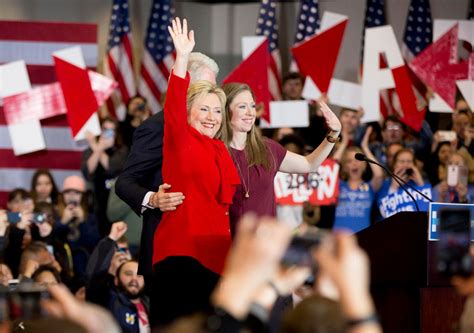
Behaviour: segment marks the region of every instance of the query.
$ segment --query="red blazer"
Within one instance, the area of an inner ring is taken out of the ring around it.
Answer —
[[[153,260],[154,264],[170,256],[189,256],[195,258],[205,267],[220,274],[223,268],[224,262],[231,243],[228,208],[231,203],[236,186],[241,182],[232,160],[225,146],[222,141],[204,136],[189,125],[187,119],[186,96],[189,83],[189,73],[184,80],[171,73],[164,110],[165,123],[164,132],[163,163],[163,181],[172,185],[172,192],[183,192],[186,200],[174,211],[165,213],[154,235],[154,249]]]

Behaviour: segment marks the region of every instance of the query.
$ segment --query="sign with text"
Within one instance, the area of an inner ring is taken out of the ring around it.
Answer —
[[[336,203],[339,189],[339,165],[333,160],[328,159],[321,164],[316,173],[302,174],[291,174],[278,172],[274,180],[275,195],[277,204],[284,205],[301,205],[305,202],[309,202],[316,205],[331,205]]]
[[[416,206],[411,198],[404,190],[400,188],[397,192],[391,193],[383,197],[378,200],[378,204],[381,215],[385,218],[389,217],[399,212],[404,211],[416,211]],[[408,188],[408,190],[412,195],[415,199],[419,207],[420,211],[428,211],[429,202],[419,194],[412,190],[413,189]],[[424,194],[430,198],[432,197],[430,184],[426,184],[422,186],[415,186],[416,189]]]

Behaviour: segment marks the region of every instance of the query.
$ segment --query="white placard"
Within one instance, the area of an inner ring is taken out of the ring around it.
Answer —
[[[57,51],[52,54],[55,57],[72,64],[80,68],[85,69],[86,65],[84,59],[81,48],[78,46],[74,47],[73,47]]]
[[[331,105],[335,105],[356,110],[361,107],[362,97],[362,88],[360,84],[332,78],[328,93],[328,101]],[[305,99],[312,100],[318,100],[322,94],[310,77],[306,77],[305,84],[302,95]]]
[[[16,61],[0,65],[0,96],[1,98],[18,94],[25,92],[31,89],[31,85],[25,62],[23,61]]]
[[[474,46],[474,21],[466,20],[451,20],[435,19],[433,26],[433,41],[435,41],[441,37],[441,36],[447,32],[456,24],[458,24],[458,39],[469,42],[470,44]]]
[[[474,80],[457,80],[456,83],[463,97],[469,106],[471,110],[474,110]]]
[[[85,140],[86,136],[85,135],[87,131],[91,132],[92,134],[96,136],[101,134],[101,128],[97,112],[93,114],[92,115],[76,135],[74,138],[75,141]]]
[[[320,28],[319,29],[317,33],[319,33],[318,34],[327,30],[346,20],[348,20],[348,16],[332,12],[326,11],[325,11],[321,20]]]
[[[429,109],[431,112],[446,113],[453,113],[453,109],[437,94],[435,92],[429,102]]]
[[[45,149],[46,147],[41,127],[40,121],[36,120],[31,120],[11,125],[9,125],[8,128],[14,153],[16,156],[33,152]]]
[[[271,125],[262,119],[260,127],[266,128],[295,127],[309,127],[309,107],[307,101],[302,100],[300,101],[278,101],[270,102],[270,113]]]
[[[248,58],[251,53],[256,49],[265,41],[266,37],[264,36],[246,36],[242,37],[242,59],[244,59]]]

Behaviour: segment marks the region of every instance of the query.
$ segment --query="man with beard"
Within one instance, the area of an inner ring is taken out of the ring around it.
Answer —
[[[86,294],[86,299],[94,303],[101,305],[109,310],[120,325],[122,332],[139,333],[150,333],[150,327],[148,318],[149,310],[149,302],[147,297],[143,294],[144,286],[145,286],[143,276],[138,274],[138,262],[130,259],[127,253],[122,252],[118,246],[117,241],[125,234],[127,227],[126,222],[117,222],[113,224],[109,235],[101,240],[90,257],[87,269]]]

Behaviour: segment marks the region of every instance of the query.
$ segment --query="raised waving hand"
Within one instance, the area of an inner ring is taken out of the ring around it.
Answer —
[[[171,36],[176,52],[176,59],[174,67],[174,74],[182,78],[186,77],[186,71],[188,60],[189,55],[192,51],[195,45],[194,36],[194,31],[192,30],[188,32],[187,20],[183,19],[182,25],[181,20],[177,17],[172,20],[172,25],[168,26],[168,30]]]

